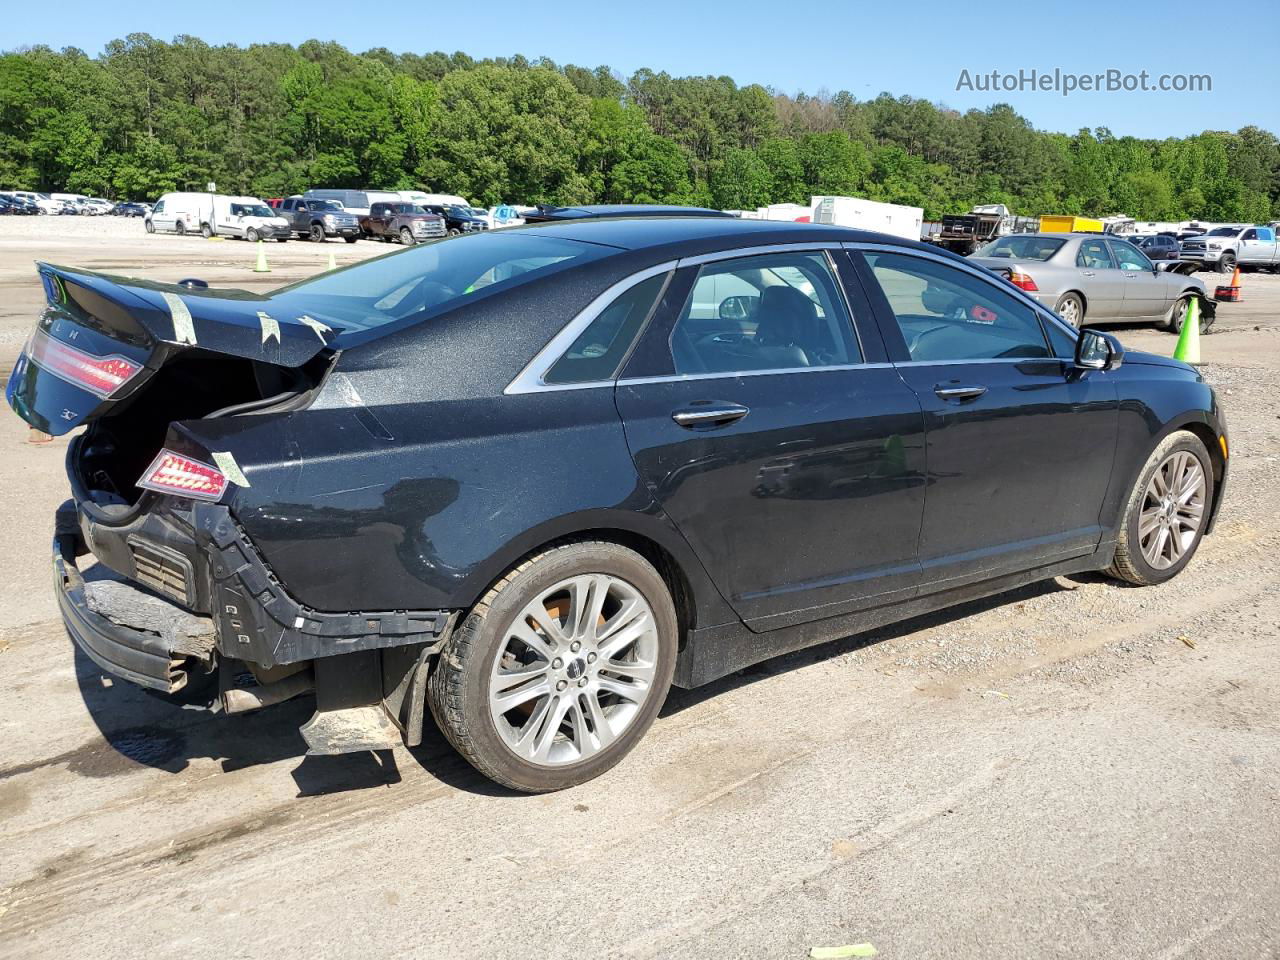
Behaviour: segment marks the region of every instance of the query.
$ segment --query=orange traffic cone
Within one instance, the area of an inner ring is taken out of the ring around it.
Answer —
[[[1238,302],[1242,300],[1242,290],[1240,281],[1241,273],[1238,264],[1234,270],[1231,285],[1221,285],[1216,287],[1214,299],[1223,302]]]

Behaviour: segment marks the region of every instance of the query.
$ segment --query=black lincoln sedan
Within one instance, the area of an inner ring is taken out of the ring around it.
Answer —
[[[162,284],[39,264],[48,303],[8,382],[8,402],[31,425],[57,435],[86,424],[67,452],[71,499],[58,511],[52,561],[63,618],[74,641],[104,671],[165,692],[215,675],[224,710],[237,713],[301,695],[315,696],[315,714],[301,730],[313,754],[419,743],[426,710],[470,763],[515,790],[548,791],[588,780],[620,761],[651,725],[671,685],[694,687],[778,654],[1057,575],[1100,570],[1127,584],[1158,584],[1183,570],[1219,511],[1228,460],[1227,430],[1213,391],[1190,365],[1128,351],[1106,333],[1075,329],[992,274],[924,244],[844,228],[721,218],[579,219],[418,245],[267,293]]]

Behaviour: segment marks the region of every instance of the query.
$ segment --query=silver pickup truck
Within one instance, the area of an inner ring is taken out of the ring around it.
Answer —
[[[1269,226],[1227,226],[1213,229],[1201,236],[1187,239],[1180,244],[1180,261],[1198,263],[1198,269],[1215,269],[1220,273],[1231,273],[1235,267],[1272,270],[1280,268],[1280,247],[1277,243],[1275,227]]]

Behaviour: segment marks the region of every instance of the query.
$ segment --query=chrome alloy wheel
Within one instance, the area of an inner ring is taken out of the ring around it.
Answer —
[[[1175,564],[1194,543],[1204,517],[1207,484],[1203,467],[1197,457],[1185,451],[1176,451],[1159,465],[1148,484],[1139,518],[1138,539],[1145,560],[1155,569],[1166,569]]]
[[[510,626],[492,667],[488,694],[491,718],[507,747],[523,759],[538,765],[553,766],[579,762],[606,748],[629,727],[652,692],[659,649],[658,628],[652,608],[638,590],[626,581],[606,574],[586,574],[558,582],[527,605]]]

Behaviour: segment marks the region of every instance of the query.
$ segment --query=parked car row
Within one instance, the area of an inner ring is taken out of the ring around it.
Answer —
[[[99,216],[105,215],[128,216],[145,216],[150,209],[149,204],[126,201],[115,203],[105,199],[72,194],[52,194],[29,191],[0,191],[0,215],[76,215]]]

